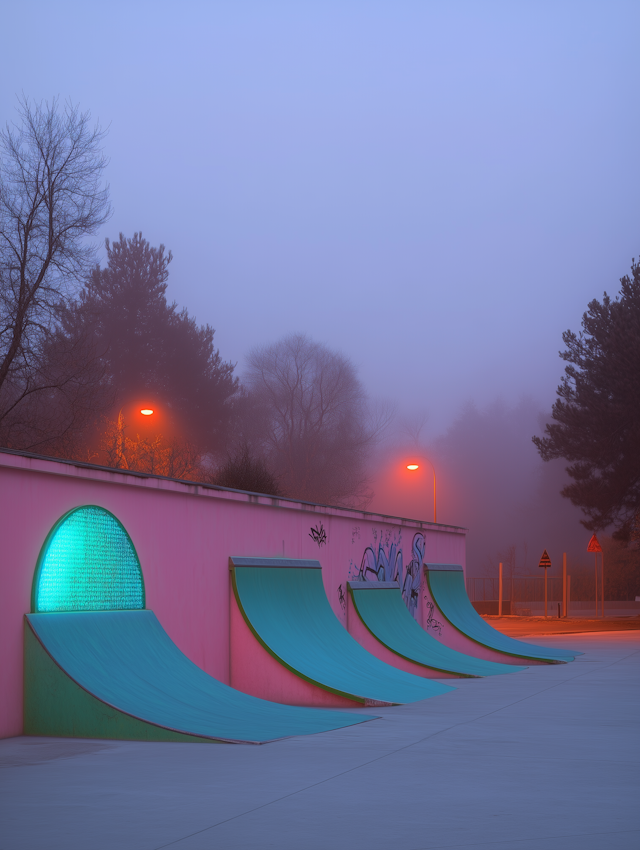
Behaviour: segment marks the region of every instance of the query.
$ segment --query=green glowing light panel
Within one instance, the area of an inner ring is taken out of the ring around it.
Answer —
[[[53,527],[41,551],[35,574],[32,595],[32,613],[82,611],[143,609],[145,605],[144,586],[140,564],[133,544],[123,526],[113,514],[98,506],[83,506],[68,512]]]

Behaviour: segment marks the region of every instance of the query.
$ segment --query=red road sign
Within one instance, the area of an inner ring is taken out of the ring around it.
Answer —
[[[539,563],[539,567],[547,569],[547,568],[551,567],[551,561],[546,549],[545,549]]]
[[[602,548],[595,534],[593,534],[590,540],[587,548],[587,552],[602,552]]]

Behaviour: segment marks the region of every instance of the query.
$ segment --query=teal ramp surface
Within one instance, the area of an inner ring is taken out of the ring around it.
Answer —
[[[151,610],[133,610],[35,614],[27,615],[28,624],[46,653],[25,630],[25,691],[38,695],[25,710],[25,729],[28,711],[31,718],[43,713],[57,712],[63,727],[65,706],[54,704],[58,686],[70,693],[67,680],[60,677],[50,660],[77,685],[78,705],[98,705],[91,709],[95,716],[102,714],[107,720],[98,721],[98,732],[86,737],[121,737],[108,731],[108,706],[129,717],[113,716],[113,723],[124,727],[131,718],[144,722],[134,727],[144,732],[143,739],[154,740],[153,734],[145,731],[144,724],[150,724],[166,732],[162,740],[168,740],[166,730],[208,740],[259,743],[288,736],[310,734],[341,728],[375,718],[346,712],[279,705],[241,693],[211,677],[184,655],[173,643]],[[37,672],[46,669],[53,686],[38,689]],[[100,721],[105,725],[106,735],[101,732]],[[74,734],[50,731],[45,734]],[[100,701],[90,700],[83,691]]]
[[[241,611],[253,633],[271,654],[294,673],[326,690],[361,702],[370,701],[391,704],[410,703],[448,692],[451,687],[398,670],[384,663],[367,652],[338,621],[326,596],[319,562],[303,560],[234,558],[230,559],[234,590]]]
[[[426,569],[427,582],[433,599],[446,619],[468,637],[487,647],[513,656],[552,663],[570,662],[581,652],[539,646],[510,638],[494,629],[475,611],[466,591],[462,567],[458,565],[436,564],[427,564]]]
[[[410,614],[403,600],[398,583],[375,582],[349,582],[349,588],[357,614],[373,636],[393,652],[406,659],[437,671],[471,677],[488,676],[515,672],[525,668],[482,660],[456,651],[439,642],[421,627]]]

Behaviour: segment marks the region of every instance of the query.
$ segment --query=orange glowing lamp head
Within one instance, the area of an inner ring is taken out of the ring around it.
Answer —
[[[153,409],[148,407],[143,407],[145,408],[141,408],[140,413],[144,416],[148,416],[153,415],[154,411]]]
[[[408,464],[406,468],[409,470],[414,471],[418,469],[419,469],[419,464],[415,463],[410,463],[412,464]]]

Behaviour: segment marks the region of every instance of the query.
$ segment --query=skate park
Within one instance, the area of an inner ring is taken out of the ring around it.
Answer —
[[[47,822],[58,822],[53,846],[140,847],[347,846],[341,836],[359,834],[365,846],[433,847],[473,846],[479,830],[488,846],[517,846],[525,829],[527,847],[595,847],[603,834],[589,831],[589,792],[582,815],[564,812],[559,795],[542,817],[527,807],[527,793],[549,768],[550,790],[578,780],[588,759],[606,773],[609,758],[628,788],[632,759],[633,664],[637,664],[637,632],[513,640],[492,628],[473,609],[464,590],[464,529],[271,499],[3,451],[1,486],[6,487],[3,637],[3,780],[11,775],[11,846],[43,843]],[[631,847],[624,793],[607,804],[612,826],[606,846]],[[83,775],[81,817],[63,829],[60,802],[72,776]],[[155,811],[160,787],[179,788],[168,775],[194,777],[183,788],[183,813]],[[26,827],[23,778],[30,772],[45,804]],[[96,829],[109,810],[100,802],[116,789],[118,817]],[[433,810],[433,832],[416,835],[424,805]],[[509,779],[525,757],[533,769],[515,784]],[[464,816],[455,817],[454,799],[464,800]],[[129,806],[144,786],[142,806]],[[364,803],[369,814],[363,821],[357,813]],[[588,729],[598,735],[587,748]],[[110,756],[106,775],[98,767]],[[607,735],[598,727],[606,715]]]

